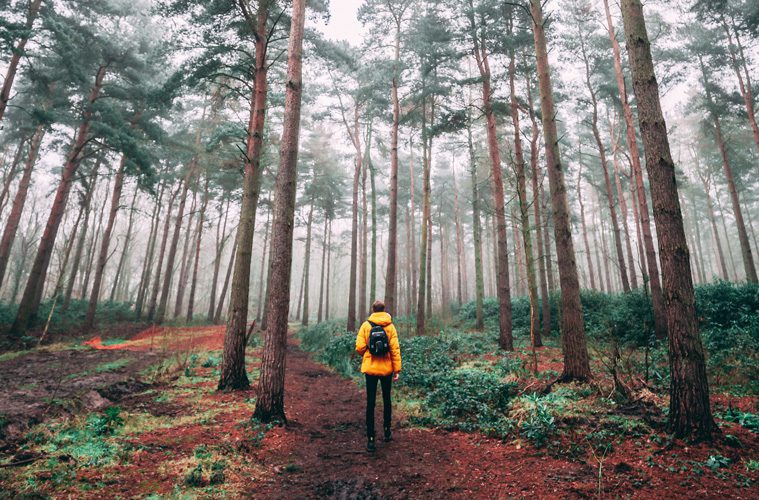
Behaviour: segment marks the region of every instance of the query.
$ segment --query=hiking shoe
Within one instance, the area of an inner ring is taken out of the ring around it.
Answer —
[[[384,440],[385,442],[389,442],[392,441],[392,435],[391,428],[385,428],[384,431]]]
[[[373,437],[368,437],[367,446],[367,451],[372,452],[376,451],[375,438]]]

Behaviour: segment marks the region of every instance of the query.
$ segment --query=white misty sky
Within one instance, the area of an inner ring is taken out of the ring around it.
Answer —
[[[362,2],[361,0],[330,0],[330,21],[326,26],[320,22],[318,27],[329,39],[346,40],[353,44],[359,44],[362,38],[363,27],[357,19],[357,12]]]

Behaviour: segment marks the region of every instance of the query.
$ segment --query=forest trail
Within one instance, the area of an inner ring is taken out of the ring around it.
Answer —
[[[300,350],[294,335],[289,338],[286,377],[286,400],[287,426],[266,428],[249,420],[255,404],[255,389],[222,394],[216,390],[218,358],[224,335],[224,326],[191,328],[166,328],[146,330],[129,340],[117,342],[88,341],[89,349],[68,352],[144,358],[138,365],[144,370],[145,362],[184,363],[168,378],[151,386],[143,384],[114,401],[125,421],[115,434],[102,438],[116,458],[92,466],[65,446],[43,453],[25,473],[54,486],[58,472],[47,464],[56,457],[56,467],[71,467],[70,481],[56,485],[47,493],[88,498],[115,496],[175,495],[184,491],[201,497],[314,498],[368,499],[373,498],[423,498],[582,497],[603,496],[667,496],[675,498],[719,493],[724,484],[705,476],[695,481],[674,482],[668,470],[648,467],[632,441],[620,446],[618,452],[603,463],[600,484],[598,463],[567,459],[516,441],[490,439],[479,434],[414,428],[400,411],[394,411],[394,442],[379,442],[375,454],[365,452],[363,387],[334,373]],[[260,349],[249,350],[248,367],[253,387],[258,373]],[[50,422],[48,432],[54,436],[68,429],[65,419],[62,424]],[[376,420],[380,422],[382,405],[378,405]],[[128,369],[121,377],[134,376]],[[16,459],[28,456],[18,451]],[[583,446],[579,437],[573,444]]]

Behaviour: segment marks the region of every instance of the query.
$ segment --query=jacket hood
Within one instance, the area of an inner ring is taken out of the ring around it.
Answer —
[[[391,315],[386,312],[376,312],[369,315],[368,321],[382,326],[386,326],[392,323],[392,319]]]

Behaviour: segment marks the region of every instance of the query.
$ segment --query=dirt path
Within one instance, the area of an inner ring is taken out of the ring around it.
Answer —
[[[365,452],[363,388],[318,364],[299,349],[293,337],[289,340],[286,377],[286,410],[290,425],[269,429],[264,437],[246,426],[254,406],[255,390],[216,393],[214,367],[203,362],[210,352],[221,348],[223,326],[191,331],[169,331],[173,350],[194,345],[199,359],[190,376],[174,380],[174,399],[168,402],[155,398],[162,392],[160,387],[124,399],[122,406],[132,412],[142,412],[138,427],[118,438],[129,454],[113,465],[77,468],[75,482],[43,491],[47,494],[88,498],[107,496],[140,497],[153,493],[174,496],[183,491],[200,497],[311,498],[369,499],[374,498],[482,498],[527,497],[550,498],[583,497],[606,497],[751,497],[751,489],[740,490],[708,473],[699,477],[667,469],[667,457],[659,454],[655,467],[644,458],[659,445],[629,441],[617,447],[617,452],[603,464],[600,484],[598,463],[586,463],[582,458],[573,461],[527,446],[485,438],[481,435],[412,428],[398,412],[394,415],[394,442],[379,442],[376,453]],[[119,348],[134,351],[155,344],[157,332],[141,334]],[[209,480],[212,462],[226,462],[223,479],[215,485]],[[204,467],[202,477],[195,486],[188,483],[188,474],[201,463]],[[248,355],[251,380],[255,381],[259,361],[255,352]],[[104,349],[89,352],[115,355],[119,350]],[[710,452],[705,448],[696,452],[702,461]],[[184,334],[191,335],[198,342],[182,340]],[[380,423],[381,404],[375,417]],[[673,457],[682,450],[672,450]]]
[[[291,342],[289,346],[286,387],[289,429],[273,429],[263,444],[270,450],[261,457],[281,472],[260,487],[254,488],[249,492],[257,496],[296,498],[323,496],[334,496],[340,498],[383,498],[459,496],[546,495],[555,494],[550,480],[533,483],[524,480],[524,467],[531,468],[539,464],[544,458],[526,456],[522,450],[518,468],[508,464],[509,451],[501,443],[466,434],[403,428],[403,415],[395,415],[394,441],[388,444],[378,440],[377,450],[373,455],[365,451],[364,409],[365,401],[364,391],[351,381],[340,378],[314,362]],[[381,405],[377,406],[376,422],[381,422]],[[572,475],[582,474],[582,467],[573,467]],[[561,470],[553,470],[554,474],[562,474]],[[565,476],[571,471],[563,470]]]

